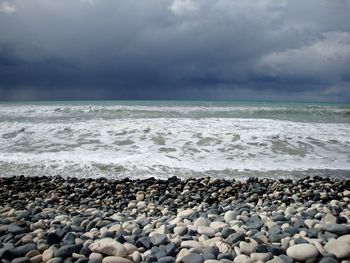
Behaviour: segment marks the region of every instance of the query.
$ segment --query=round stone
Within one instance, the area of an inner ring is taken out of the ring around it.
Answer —
[[[334,254],[337,258],[341,259],[345,258],[350,257],[350,245],[340,240],[332,239],[327,242],[327,243],[324,247],[327,252],[331,254]]]
[[[215,230],[209,227],[205,226],[199,226],[197,230],[198,233],[202,235],[207,235],[205,236],[211,237],[215,236]]]
[[[181,242],[181,247],[184,248],[190,248],[201,249],[202,247],[202,245],[197,241],[192,240],[189,240]]]
[[[103,259],[102,263],[134,263],[130,260],[122,257],[117,256],[108,256]]]
[[[113,256],[124,257],[127,255],[127,251],[125,247],[120,243],[116,241],[111,238],[105,238],[98,240],[93,243],[89,246],[89,248],[92,252],[106,254],[104,255]]]
[[[189,218],[194,212],[195,211],[191,209],[187,209],[187,210],[182,211],[177,214],[177,217],[184,219],[185,218]]]
[[[287,249],[287,255],[292,258],[299,261],[306,261],[306,260],[311,258],[315,258],[318,256],[319,252],[312,244],[298,244],[293,246],[292,246]]]
[[[204,260],[203,256],[195,253],[194,253],[183,257],[182,260],[183,263],[203,263],[204,261]]]
[[[202,226],[206,226],[208,225],[208,221],[207,219],[203,217],[200,217],[194,221],[193,225],[198,228],[198,227]]]
[[[233,211],[227,211],[224,216],[224,220],[228,223],[236,219],[237,213]]]

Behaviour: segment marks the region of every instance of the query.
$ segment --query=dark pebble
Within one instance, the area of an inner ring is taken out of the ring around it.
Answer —
[[[231,253],[220,253],[217,258],[219,260],[223,259],[234,260],[234,259],[236,256],[237,255],[233,252]]]
[[[236,242],[241,241],[245,239],[245,235],[242,233],[234,233],[232,234],[231,234],[227,237],[226,242],[231,245],[235,244]]]
[[[51,233],[49,233],[47,237],[47,244],[51,246],[51,245],[58,244],[61,242],[61,237],[55,233],[53,232]]]
[[[16,258],[11,261],[11,263],[30,263],[30,258],[26,257],[18,257],[20,258]]]
[[[338,263],[340,262],[336,259],[331,257],[326,257],[322,258],[319,262],[320,263]]]
[[[89,261],[89,259],[87,258],[80,258],[74,262],[79,263],[88,263]]]
[[[135,244],[137,248],[138,247],[143,247],[148,250],[151,246],[150,240],[149,237],[142,237],[138,239]]]
[[[77,253],[82,249],[83,245],[79,244],[81,245],[66,245],[61,247],[57,250],[55,251],[54,256],[57,257],[62,258],[66,258],[70,257],[73,253]]]
[[[345,225],[339,224],[326,224],[323,228],[324,230],[335,234],[338,235],[344,235],[348,233],[350,228]]]
[[[195,253],[191,254],[190,254],[182,258],[182,262],[185,263],[203,263],[204,261],[204,260],[203,256]]]
[[[280,258],[286,263],[293,263],[294,262],[293,258],[290,257],[286,255],[279,255],[279,259]]]
[[[173,263],[175,262],[175,258],[170,256],[165,256],[167,257],[163,257],[159,259],[158,260],[159,263]]]

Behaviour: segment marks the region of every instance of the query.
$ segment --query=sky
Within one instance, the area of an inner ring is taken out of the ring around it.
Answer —
[[[350,0],[156,0],[0,0],[0,100],[132,99],[249,100],[350,101]]]

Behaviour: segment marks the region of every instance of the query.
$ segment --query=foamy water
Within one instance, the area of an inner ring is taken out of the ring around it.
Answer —
[[[314,175],[341,176],[350,176],[350,108],[346,105],[320,104],[200,102],[75,102],[67,103],[51,102],[53,103],[0,104],[0,170],[3,176],[23,174],[28,175],[56,175],[86,177],[120,177],[141,178],[150,177],[167,178],[175,175],[184,177],[195,176],[237,177],[258,176],[280,177]]]

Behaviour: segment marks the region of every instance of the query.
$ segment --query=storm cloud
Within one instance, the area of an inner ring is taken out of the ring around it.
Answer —
[[[260,0],[254,1],[238,0],[39,0],[0,0],[0,100],[29,99],[272,99],[350,101],[350,0]]]

